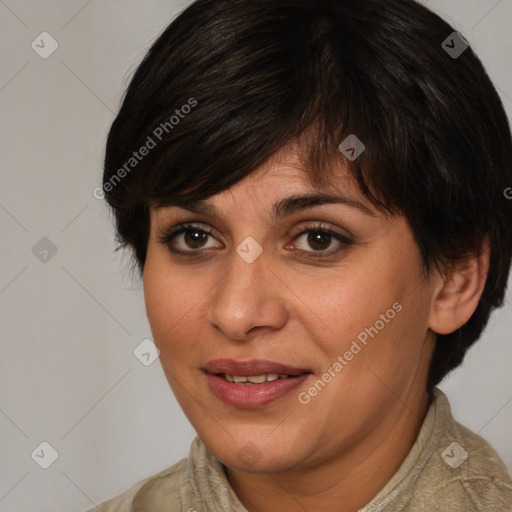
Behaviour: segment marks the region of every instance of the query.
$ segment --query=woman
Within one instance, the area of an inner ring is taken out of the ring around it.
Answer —
[[[478,339],[493,309],[502,305],[511,259],[512,205],[505,192],[512,183],[512,142],[506,114],[484,68],[462,36],[436,15],[412,0],[198,0],[177,17],[156,41],[132,79],[107,141],[103,191],[114,213],[120,244],[132,249],[143,280],[147,314],[167,380],[197,434],[187,458],[99,506],[102,511],[324,511],[512,510],[512,482],[501,460],[487,441],[454,421],[446,396],[435,386],[462,361],[466,350]]]

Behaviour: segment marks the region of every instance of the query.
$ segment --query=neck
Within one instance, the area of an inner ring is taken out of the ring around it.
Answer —
[[[426,390],[396,401],[395,410],[382,421],[363,442],[340,453],[335,453],[321,464],[312,467],[305,464],[287,471],[278,473],[248,473],[227,468],[227,475],[231,485],[240,500],[249,512],[268,512],[276,510],[283,512],[296,512],[306,510],[314,510],[318,512],[355,512],[369,503],[397,471],[411,449],[417,437],[429,406],[430,396]]]

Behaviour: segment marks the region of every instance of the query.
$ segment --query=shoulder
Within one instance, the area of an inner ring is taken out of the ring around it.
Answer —
[[[183,459],[172,466],[139,482],[121,494],[99,504],[87,512],[95,512],[99,509],[103,512],[138,512],[144,510],[150,505],[152,510],[181,510],[180,506],[181,502],[180,491],[186,483],[188,479],[187,474],[187,469],[188,459]]]
[[[503,512],[512,510],[512,481],[504,464],[495,450],[484,438],[454,420],[447,397],[439,394],[439,412],[442,416],[443,431],[437,440],[436,445],[424,470],[421,480],[429,483],[419,493],[421,502],[435,504],[435,511],[469,512],[485,510],[487,512]]]
[[[197,435],[191,445],[188,457],[168,468],[141,481],[123,493],[102,503],[87,512],[97,512],[98,508],[102,512],[165,512],[177,510],[193,511],[204,510],[247,512],[236,496],[229,483],[222,464],[210,452]]]

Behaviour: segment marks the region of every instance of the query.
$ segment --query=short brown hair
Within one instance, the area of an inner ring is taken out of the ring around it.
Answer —
[[[143,272],[149,232],[149,208],[206,198],[225,190],[247,176],[277,151],[302,135],[308,174],[315,183],[328,179],[326,163],[340,157],[339,144],[348,134],[356,134],[367,147],[359,159],[345,163],[366,196],[383,212],[404,214],[411,227],[427,270],[443,261],[453,261],[478,251],[486,234],[490,242],[490,271],[479,305],[468,322],[450,335],[439,335],[427,385],[431,390],[449,371],[460,364],[468,347],[480,337],[492,310],[503,303],[512,254],[512,202],[504,197],[504,190],[512,185],[512,146],[510,128],[499,97],[481,63],[470,47],[455,59],[441,45],[455,30],[430,10],[412,0],[197,0],[181,13],[156,40],[133,76],[107,140],[104,173],[105,196],[115,215],[119,243],[132,248],[139,268]],[[149,145],[149,137],[155,144],[133,168],[125,166],[138,148]]]

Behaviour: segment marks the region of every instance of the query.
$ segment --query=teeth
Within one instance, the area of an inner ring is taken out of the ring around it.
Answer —
[[[267,375],[261,375],[259,376],[249,376],[247,377],[247,381],[255,384],[260,384],[267,381],[266,376]]]
[[[288,378],[288,374],[264,374],[256,376],[235,376],[227,374],[223,374],[224,378],[229,382],[233,382],[239,384],[247,383],[254,384],[261,384],[265,382],[271,382],[276,380],[280,378]]]

